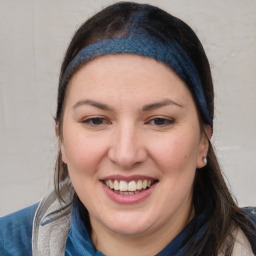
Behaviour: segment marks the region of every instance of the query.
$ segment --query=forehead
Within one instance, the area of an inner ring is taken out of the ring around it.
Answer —
[[[190,96],[190,92],[185,84],[174,71],[164,64],[155,60],[150,58],[132,54],[117,54],[98,57],[84,64],[72,77],[68,86],[67,97],[88,97],[89,95],[101,99],[101,97],[107,100],[107,97],[119,96],[127,99],[132,96],[135,98],[138,97],[142,98],[151,97],[164,97],[168,94],[172,95],[173,98],[178,97],[186,99]]]
[[[109,55],[101,56],[89,61],[82,66],[72,77],[69,83],[71,84],[78,83],[82,82],[82,80],[88,81],[93,78],[94,82],[103,79],[110,79],[119,78],[118,81],[123,79],[123,82],[130,80],[134,80],[139,78],[139,80],[146,80],[150,78],[153,82],[166,80],[167,81],[180,83],[185,84],[179,77],[172,69],[161,62],[151,58],[137,55],[133,54],[115,54]]]

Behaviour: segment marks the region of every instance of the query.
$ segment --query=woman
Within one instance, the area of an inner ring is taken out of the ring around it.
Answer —
[[[240,209],[233,200],[223,178],[210,141],[213,125],[213,88],[209,64],[201,44],[192,30],[182,21],[153,6],[124,2],[109,6],[84,23],[74,35],[63,62],[60,76],[56,120],[56,130],[60,146],[60,150],[56,165],[55,182],[56,188],[54,192],[44,198],[40,203],[3,218],[0,223],[1,227],[0,255],[180,255],[252,255],[256,254],[255,210],[251,208]]]

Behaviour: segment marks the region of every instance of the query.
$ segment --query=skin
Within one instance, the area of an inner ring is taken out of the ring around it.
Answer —
[[[63,162],[67,164],[71,181],[76,192],[82,202],[88,210],[92,227],[92,239],[97,249],[108,255],[153,255],[162,250],[184,227],[194,216],[192,201],[192,188],[196,169],[204,166],[203,157],[207,155],[208,147],[208,139],[201,133],[197,110],[190,92],[182,80],[168,67],[152,59],[135,55],[122,55],[118,54],[99,57],[87,63],[78,70],[69,83],[65,101],[63,121],[63,132],[60,141]],[[110,175],[120,175],[124,177],[139,175],[150,177],[158,181],[151,193],[147,198],[139,202],[130,204],[121,204],[114,201],[106,194],[101,180]],[[206,126],[206,131],[210,137],[210,128]]]

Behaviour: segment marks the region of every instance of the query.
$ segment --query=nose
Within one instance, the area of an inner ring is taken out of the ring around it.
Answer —
[[[147,157],[147,151],[143,142],[143,140],[136,128],[131,125],[122,125],[124,126],[117,127],[114,133],[110,148],[108,154],[109,159],[123,169],[129,170],[141,163],[145,161]]]

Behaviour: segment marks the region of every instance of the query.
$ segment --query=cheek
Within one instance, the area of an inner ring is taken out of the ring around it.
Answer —
[[[163,140],[155,140],[151,148],[155,152],[152,155],[157,163],[161,168],[165,174],[178,174],[183,171],[187,171],[192,170],[193,172],[196,168],[198,152],[198,141],[196,136],[192,136],[187,134],[179,135],[168,136]]]
[[[82,173],[86,175],[95,171],[103,156],[106,149],[106,146],[103,140],[99,138],[95,138],[91,136],[84,136],[74,132],[70,137],[68,133],[64,138],[65,140],[63,146],[66,158],[66,162],[68,166],[69,172]]]
[[[158,150],[155,150],[155,162],[159,170],[161,170],[163,176],[162,179],[162,187],[166,196],[165,200],[163,197],[164,204],[168,205],[168,202],[171,202],[172,207],[170,209],[175,209],[181,205],[185,202],[188,203],[191,199],[192,192],[192,188],[196,170],[197,158],[197,153],[198,143],[192,136],[188,137],[188,135],[184,141],[184,136],[175,136],[168,139],[161,143],[159,142],[155,145]]]

